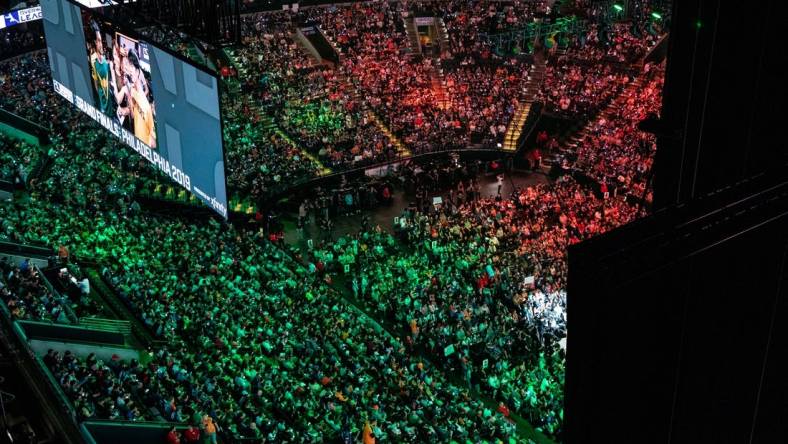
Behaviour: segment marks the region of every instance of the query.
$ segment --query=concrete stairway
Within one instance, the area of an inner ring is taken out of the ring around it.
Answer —
[[[404,144],[388,127],[369,106],[368,102],[364,98],[353,81],[349,78],[347,74],[337,69],[336,74],[338,79],[344,84],[347,89],[351,91],[355,101],[361,105],[361,111],[369,120],[373,122],[380,132],[384,134],[395,148],[400,157],[406,157],[411,155],[410,150]]]
[[[536,58],[528,73],[527,78],[520,95],[521,101],[508,126],[504,137],[503,146],[503,151],[513,152],[517,151],[520,138],[522,134],[523,128],[531,110],[532,105],[542,83],[544,76],[546,67],[545,62],[542,58]]]
[[[110,332],[119,333],[129,337],[132,333],[131,323],[127,320],[122,320],[98,318],[80,318],[79,322],[79,326],[95,330]]]
[[[419,40],[419,36],[412,15],[407,17],[403,17],[404,25],[410,46],[411,52],[413,54],[422,54],[421,47]]]
[[[261,107],[255,104],[252,108],[259,116],[261,124],[269,133],[278,135],[290,145],[298,150],[302,156],[310,160],[315,163],[318,169],[318,175],[321,176],[329,174],[332,172],[328,167],[323,166],[321,162],[304,148],[299,146],[291,137],[284,132],[270,115]],[[225,49],[227,56],[237,71],[240,78],[245,78],[249,75],[248,68],[240,63],[236,51]],[[320,63],[309,51],[305,51],[315,63]]]
[[[313,53],[313,49],[308,48],[301,38],[299,38],[297,34],[293,33],[291,37],[298,45],[300,52],[311,62],[309,66],[315,66],[327,62],[322,60],[315,56],[315,53]],[[338,49],[335,50],[339,53]]]
[[[322,165],[322,163],[313,155],[308,151],[302,147],[280,128],[278,124],[268,115],[261,110],[261,123],[270,131],[285,140],[291,147],[295,148],[305,157],[314,163],[318,169],[317,176],[322,176],[330,174],[332,170]]]
[[[436,57],[437,58],[432,58],[431,81],[431,89],[436,98],[438,108],[442,109],[446,109],[449,105],[450,100],[448,92],[443,68],[442,68],[440,59]]]
[[[438,39],[441,53],[450,52],[450,44],[448,32],[447,28],[443,19],[441,18],[436,18],[436,24],[438,32]]]
[[[526,101],[521,103],[515,112],[511,121],[510,122],[504,137],[503,148],[504,151],[512,152],[516,151],[519,139],[521,135],[523,125],[524,125],[530,110],[532,102],[530,101]]]
[[[367,109],[367,116],[386,137],[387,136],[396,149],[399,157],[409,157],[412,153],[405,145],[372,110]]]
[[[569,137],[558,147],[557,151],[551,153],[547,153],[542,159],[543,167],[548,168],[555,162],[557,157],[563,157],[577,152],[581,144],[588,134],[594,124],[601,119],[614,119],[618,113],[622,110],[624,103],[631,94],[643,87],[647,80],[646,76],[641,74],[626,86],[618,96],[614,99],[593,118],[588,121],[581,129]]]

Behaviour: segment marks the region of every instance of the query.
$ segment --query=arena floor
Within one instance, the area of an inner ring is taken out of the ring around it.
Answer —
[[[358,231],[360,218],[364,215],[368,215],[373,226],[377,225],[386,230],[393,232],[393,226],[394,218],[400,216],[404,210],[415,197],[401,190],[396,190],[393,195],[393,203],[388,206],[382,206],[370,211],[363,211],[359,214],[334,217],[334,227],[331,234],[333,239]],[[309,221],[303,230],[297,230],[297,214],[288,214],[283,217],[285,228],[285,240],[287,244],[304,248],[308,239],[315,239],[325,235],[311,217]],[[502,176],[501,189],[502,196],[508,196],[515,187],[527,187],[550,181],[542,172],[516,172]],[[481,185],[483,197],[496,196],[499,180],[496,175],[481,175],[477,177]],[[447,194],[448,188],[439,193],[434,193],[435,197]]]

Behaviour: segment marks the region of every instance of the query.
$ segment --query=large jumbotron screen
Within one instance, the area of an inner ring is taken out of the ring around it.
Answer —
[[[54,90],[73,104],[224,217],[228,217],[218,82],[215,75],[181,59],[115,24],[110,22],[98,12],[66,0],[40,0]]]

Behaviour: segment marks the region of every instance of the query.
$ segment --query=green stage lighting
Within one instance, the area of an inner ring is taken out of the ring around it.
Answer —
[[[622,12],[624,9],[624,7],[618,4],[614,4],[613,7],[617,12]]]
[[[663,19],[662,18],[661,14],[660,14],[656,12],[652,12],[651,15],[654,19],[659,20]]]

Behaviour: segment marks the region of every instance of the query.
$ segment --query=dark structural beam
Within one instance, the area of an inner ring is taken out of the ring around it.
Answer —
[[[673,13],[661,124],[654,130],[659,136],[655,167],[655,208],[661,208],[702,195],[788,162],[784,118],[787,82],[784,17],[788,5],[777,0],[749,3],[702,0],[673,1]]]
[[[788,184],[784,172],[754,178],[692,202],[658,211],[655,215],[569,248],[567,312],[568,327],[565,408],[565,443],[593,443],[603,436],[605,442],[726,442],[735,443],[788,442],[784,419],[788,413],[788,369],[784,357],[788,333]]]
[[[139,14],[180,30],[189,35],[215,45],[236,43],[240,41],[240,13],[241,5],[239,0],[138,0],[127,5]]]
[[[696,442],[735,443],[788,442],[788,378],[784,355],[788,345],[788,153],[785,147],[786,57],[783,20],[786,3],[773,0],[756,3],[726,2],[719,0],[673,1],[662,118],[647,118],[639,127],[659,136],[654,175],[654,215],[569,248],[567,312],[568,328],[565,406],[565,442],[651,442],[674,443]]]

